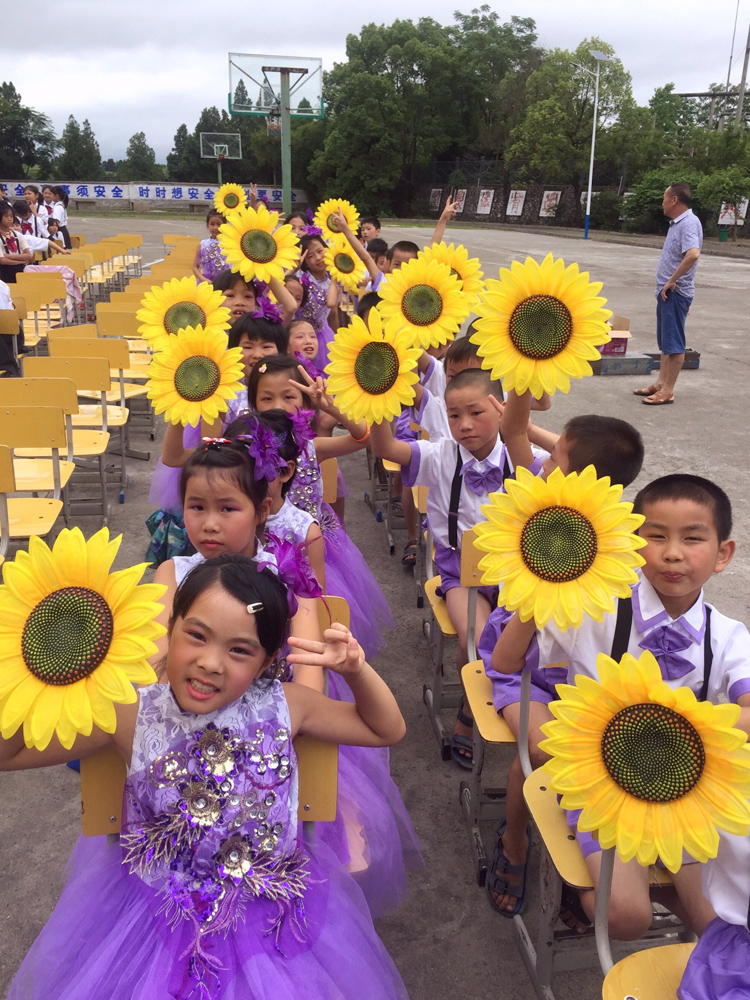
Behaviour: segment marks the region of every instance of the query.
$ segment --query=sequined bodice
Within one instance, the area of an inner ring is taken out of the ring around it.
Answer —
[[[312,442],[307,442],[297,462],[297,469],[286,498],[297,507],[311,515],[316,521],[320,522],[322,513],[323,495],[323,486],[319,464],[316,455],[314,446]]]
[[[190,556],[177,556],[173,557],[176,585],[179,586],[192,569],[206,560],[204,556],[197,552]],[[274,555],[266,550],[260,541],[257,541],[255,554],[252,558],[256,562],[268,567],[278,575],[278,572]]]
[[[221,273],[229,268],[221,249],[218,239],[209,238],[201,241],[198,264],[202,274],[207,281],[212,281]]]
[[[315,520],[313,515],[293,504],[287,496],[280,510],[275,514],[268,515],[265,525],[266,533],[299,545],[306,542],[308,529]]]
[[[295,314],[295,319],[302,319],[310,322],[317,334],[321,332],[328,323],[328,318],[330,310],[327,304],[327,297],[330,286],[331,279],[328,274],[322,279],[317,279],[307,272],[299,271],[296,276],[300,278],[305,275],[305,283],[308,289],[308,295],[306,303]]]

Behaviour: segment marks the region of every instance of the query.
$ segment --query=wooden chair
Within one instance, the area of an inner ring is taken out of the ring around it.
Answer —
[[[0,561],[4,561],[11,539],[24,539],[32,536],[45,537],[52,531],[63,507],[61,499],[17,497],[8,495],[16,492],[13,455],[11,450],[6,444],[0,444]],[[3,411],[5,421],[17,421],[23,419],[26,423],[35,421],[34,413],[24,413],[17,417],[15,407]],[[40,420],[40,425],[47,417],[46,413]]]
[[[629,955],[617,963],[606,975],[602,990],[603,1000],[626,1000],[630,997],[639,1000],[674,1000],[688,961],[692,952],[695,947],[695,943],[682,943],[651,948]]]
[[[13,356],[18,364],[18,338],[20,330],[20,324],[24,318],[19,310],[13,309],[0,309],[0,335],[3,335],[12,337]]]
[[[417,554],[414,569],[415,586],[417,595],[416,603],[420,610],[424,605],[424,586],[425,580],[433,575],[432,569],[433,545],[429,529],[422,529],[421,525],[427,514],[428,486],[416,486],[411,488],[415,507],[418,513],[418,535]]]
[[[396,463],[387,460],[383,460],[382,465],[387,478],[387,492],[386,515],[385,521],[386,529],[386,533],[390,554],[394,555],[395,551],[393,503],[393,488],[396,475],[401,472],[401,467]],[[405,522],[401,527],[405,527]]]
[[[423,687],[423,699],[440,746],[442,759],[451,760],[451,738],[442,721],[441,711],[446,708],[455,708],[460,704],[463,693],[461,681],[445,682],[444,661],[445,640],[458,637],[456,631],[449,617],[445,600],[437,595],[436,591],[440,584],[440,576],[435,576],[425,582],[424,588],[430,611],[430,618],[423,620],[423,631],[430,641],[433,665],[433,676],[432,683]],[[477,660],[476,649],[475,623],[478,589],[482,577],[477,565],[483,554],[474,545],[476,537],[474,528],[463,533],[461,541],[461,586],[468,588],[468,613],[467,652],[469,663]]]
[[[335,503],[337,499],[337,482],[338,464],[336,458],[332,458],[323,461],[320,465],[323,488],[323,502],[330,504]]]
[[[46,315],[47,328],[51,328],[55,319],[62,325],[67,325],[67,311],[66,307],[67,295],[67,289],[61,272],[21,272],[15,276],[20,292],[28,287],[39,290]]]
[[[89,837],[103,835],[117,835],[121,832],[123,794],[126,776],[126,765],[116,750],[109,747],[81,760],[80,769],[83,835]],[[306,837],[314,836],[314,827],[307,826],[316,822],[330,822],[336,819],[338,770],[338,745],[300,736],[293,742],[298,758],[299,792],[298,819],[304,823]]]
[[[51,458],[34,458],[14,457],[14,471],[17,493],[40,494],[52,494],[54,499],[60,499],[71,478],[75,468],[75,462],[60,458],[60,450],[67,449],[67,436],[64,410],[56,405],[34,380],[17,378],[0,380],[0,407],[17,409],[21,408],[39,410],[54,409],[59,416],[59,423],[47,412],[28,428],[6,423],[0,441],[13,449],[51,449]]]
[[[86,237],[82,234],[74,234],[70,234],[71,246],[74,248],[79,248],[86,245]]]
[[[100,513],[105,525],[108,519],[106,452],[111,437],[107,428],[91,428],[79,425],[90,419],[81,409],[78,398],[78,390],[98,379],[103,398],[102,409],[106,414],[106,392],[111,386],[107,359],[74,359],[25,356],[23,360],[23,374],[25,378],[47,382],[38,390],[56,406],[61,406],[66,417],[67,460],[76,462],[80,469],[76,479],[78,483],[89,482],[96,478],[99,489],[99,498],[68,501],[65,493],[66,514],[92,514],[91,508]],[[49,457],[49,453],[34,452],[23,457]],[[90,466],[95,459],[97,466],[95,473]],[[83,384],[79,386],[79,377]],[[76,420],[79,426],[73,426]]]

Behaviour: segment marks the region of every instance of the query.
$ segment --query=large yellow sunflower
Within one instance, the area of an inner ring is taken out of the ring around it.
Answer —
[[[136,318],[142,322],[138,333],[151,344],[152,348],[160,350],[164,347],[170,336],[190,327],[201,327],[208,331],[224,331],[230,327],[230,310],[223,305],[224,297],[222,292],[214,290],[210,282],[199,282],[192,276],[179,279],[174,278],[160,286],[154,286],[143,298]]]
[[[348,227],[352,232],[356,234],[359,213],[355,206],[348,201],[341,199],[328,199],[319,206],[314,218],[314,224],[322,230],[323,237],[326,241],[340,234],[334,218],[336,213],[340,209],[346,220]]]
[[[552,254],[547,254],[541,266],[529,257],[524,264],[513,260],[510,270],[500,268],[500,280],[488,279],[477,310],[476,332],[471,338],[478,346],[483,368],[492,369],[492,379],[502,379],[505,388],[522,393],[528,390],[538,399],[544,391],[552,394],[558,389],[568,393],[571,379],[593,374],[589,361],[601,358],[597,348],[610,340],[607,322],[613,313],[603,308],[607,299],[598,296],[603,284],[589,282],[589,273],[580,273],[577,263],[566,268],[562,259],[553,260]]]
[[[471,311],[471,300],[462,292],[458,277],[452,274],[448,266],[435,260],[429,262],[418,257],[405,263],[399,270],[392,272],[380,286],[379,291],[382,300],[378,308],[386,319],[397,318],[399,327],[409,332],[414,342],[423,348],[442,345],[451,340]]]
[[[216,210],[226,217],[238,210],[247,206],[247,200],[244,189],[239,185],[231,183],[225,183],[219,189],[214,197],[214,206]]]
[[[480,293],[484,290],[483,275],[479,258],[470,258],[467,250],[464,246],[442,243],[432,244],[424,248],[419,255],[426,261],[436,260],[447,265],[458,279],[460,288],[470,300],[472,309],[477,305]]]
[[[638,660],[626,653],[620,665],[603,653],[596,657],[599,682],[579,674],[575,686],[558,684],[559,699],[548,706],[556,719],[541,727],[548,738],[539,747],[553,757],[543,767],[552,777],[552,788],[561,795],[564,809],[583,809],[577,826],[584,832],[596,832],[603,849],[615,846],[624,862],[636,858],[643,865],[653,865],[659,857],[673,873],[681,866],[683,848],[701,863],[716,855],[719,844],[717,829],[747,837],[750,822],[750,750],[745,733],[733,727],[741,711],[736,705],[699,702],[688,687],[671,688],[663,681],[653,654],[645,650]]]
[[[278,212],[271,212],[261,203],[257,209],[243,207],[232,213],[225,224],[220,227],[218,237],[221,250],[233,271],[238,271],[247,281],[256,278],[265,282],[274,278],[283,279],[285,270],[294,266],[298,258],[298,240],[290,225],[278,225]]]
[[[637,550],[647,543],[634,533],[645,518],[632,512],[632,503],[621,502],[622,486],[611,486],[608,476],[598,480],[593,465],[581,472],[566,475],[556,468],[546,482],[523,468],[516,469],[516,480],[505,480],[506,493],[490,494],[490,503],[481,508],[488,521],[478,524],[476,547],[487,553],[479,562],[483,585],[501,584],[498,604],[518,613],[525,622],[533,617],[538,627],[544,627],[552,617],[561,630],[580,626],[584,613],[600,622],[604,612],[615,612],[614,597],[628,597],[637,579],[634,568],[645,564]]]
[[[416,366],[420,351],[411,345],[410,335],[392,322],[383,329],[382,318],[374,308],[368,315],[368,326],[360,317],[354,316],[351,325],[338,331],[330,348],[330,361],[325,370],[328,376],[327,389],[334,396],[337,406],[354,421],[364,420],[369,424],[394,419],[401,411],[402,406],[411,404],[414,399],[413,385],[418,381]]]
[[[133,684],[152,683],[157,679],[147,660],[157,649],[154,641],[166,630],[154,620],[163,608],[158,602],[166,589],[163,585],[138,585],[147,563],[110,573],[122,536],[110,541],[108,529],[103,528],[86,541],[79,528],[62,530],[51,550],[40,538],[31,537],[28,552],[18,551],[14,561],[3,565],[4,582],[0,589],[0,731],[7,740],[23,725],[25,744],[43,751],[55,733],[64,747],[71,748],[78,733],[89,736],[94,724],[109,734],[115,732],[116,720],[113,702],[128,704],[137,700]]]
[[[165,420],[174,424],[197,426],[201,419],[211,423],[228,408],[228,401],[234,398],[243,386],[242,348],[227,349],[228,339],[225,334],[189,328],[169,340],[163,351],[153,357],[149,366],[148,397],[152,400],[157,414],[164,413]]]
[[[364,264],[355,253],[345,237],[333,237],[325,251],[325,261],[326,267],[332,279],[337,282],[347,291],[354,293],[366,278],[366,270]]]

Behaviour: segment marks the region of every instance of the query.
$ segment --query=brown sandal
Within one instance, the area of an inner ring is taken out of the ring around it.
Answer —
[[[660,391],[641,401],[646,405],[655,406],[670,404],[674,403],[674,396],[673,394],[668,397],[661,391]]]
[[[637,396],[650,396],[660,391],[660,387],[653,385],[651,387],[633,390],[633,394]]]

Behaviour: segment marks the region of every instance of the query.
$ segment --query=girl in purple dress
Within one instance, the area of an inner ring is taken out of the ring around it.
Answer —
[[[321,235],[303,236],[300,241],[300,266],[296,276],[308,291],[305,304],[298,308],[294,318],[306,320],[311,323],[318,337],[319,349],[314,362],[319,369],[324,369],[328,361],[328,348],[334,337],[334,331],[338,326],[338,285],[332,281],[325,265],[325,256],[326,244]]]
[[[55,763],[113,746],[128,765],[120,843],[101,837],[80,839],[71,857],[68,882],[50,918],[21,965],[8,994],[10,1000],[71,1000],[83,996],[106,1000],[299,1000],[405,999],[407,991],[376,933],[360,892],[322,843],[309,847],[298,838],[298,767],[292,739],[300,733],[327,741],[383,747],[400,741],[406,729],[392,693],[369,665],[348,630],[338,626],[327,631],[323,642],[292,638],[290,661],[341,673],[357,696],[354,704],[333,701],[299,684],[283,684],[266,673],[289,632],[287,592],[278,579],[243,556],[227,555],[199,565],[186,578],[175,598],[165,666],[168,683],[140,687],[135,705],[116,705],[117,727],[112,736],[96,729],[67,752],[55,741],[44,751],[25,748],[22,731],[0,743],[0,768],[17,769]]]
[[[221,251],[218,239],[218,232],[221,225],[225,224],[226,220],[218,211],[212,209],[207,214],[206,221],[209,237],[201,241],[197,250],[193,265],[193,273],[199,282],[205,281],[213,282],[215,278],[229,267]]]

